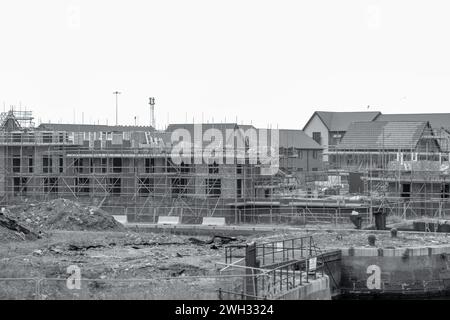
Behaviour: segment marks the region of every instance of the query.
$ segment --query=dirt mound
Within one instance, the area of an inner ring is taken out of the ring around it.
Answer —
[[[73,201],[65,199],[57,199],[45,202],[24,204],[10,207],[6,210],[5,215],[22,223],[26,226],[36,230],[45,230],[94,231],[117,231],[124,230],[123,226],[113,218],[113,216],[100,209],[93,207],[85,206]]]

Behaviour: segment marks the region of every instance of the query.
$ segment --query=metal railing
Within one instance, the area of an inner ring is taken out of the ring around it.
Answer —
[[[0,145],[16,145],[32,145],[36,144],[55,145],[73,145],[78,144],[73,137],[68,134],[70,133],[63,131],[50,132],[36,131],[31,132],[0,132]]]
[[[273,264],[286,261],[300,259],[307,257],[312,256],[315,249],[315,245],[313,240],[313,236],[302,236],[293,238],[277,240],[256,244],[256,256],[259,261],[262,268],[269,263]],[[225,264],[232,264],[235,259],[245,258],[245,252],[246,244],[237,244],[235,245],[229,245],[225,247]]]
[[[230,245],[225,248],[225,267],[221,270],[230,273],[245,272],[245,276],[251,275],[254,276],[249,285],[247,277],[239,282],[230,290],[225,290],[222,288],[218,289],[220,299],[273,299],[295,288],[302,286],[306,283],[309,283],[311,279],[317,279],[318,274],[324,277],[324,268],[326,264],[321,251],[315,244],[312,236],[304,236],[293,238],[266,242],[255,245],[257,264],[256,268],[245,266],[240,262],[245,261],[249,245]]]

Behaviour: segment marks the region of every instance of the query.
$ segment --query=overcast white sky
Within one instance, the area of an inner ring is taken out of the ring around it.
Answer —
[[[1,0],[0,5],[0,103],[33,109],[36,117],[44,121],[72,123],[76,111],[76,121],[80,122],[83,111],[85,123],[115,123],[114,90],[122,91],[119,101],[119,123],[132,124],[136,115],[141,125],[149,123],[148,96],[156,97],[156,122],[159,129],[169,122],[200,121],[235,121],[250,123],[262,127],[301,128],[315,110],[363,111],[368,109],[386,112],[450,112],[450,88],[449,1],[340,1],[188,0],[132,1],[66,0],[15,1]]]

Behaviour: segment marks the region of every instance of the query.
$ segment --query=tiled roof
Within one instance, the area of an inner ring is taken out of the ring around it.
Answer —
[[[376,121],[429,121],[432,128],[450,128],[450,113],[424,113],[420,114],[381,114],[374,120]]]
[[[300,149],[324,149],[301,130],[279,129],[279,146],[287,148],[292,147]],[[235,123],[210,123],[208,124],[202,124],[202,130],[203,134],[207,130],[213,128],[220,130],[225,138],[226,136],[226,130],[229,129],[236,130],[245,131],[249,129],[255,129],[259,137],[259,130],[267,130],[267,137],[269,145],[271,136],[270,129],[257,129],[251,125],[242,125]],[[191,135],[191,139],[194,139],[194,124],[190,123],[191,124],[170,124],[166,130],[166,132],[172,132],[178,129],[187,129]],[[203,144],[209,144],[210,142],[204,140]]]
[[[240,125],[236,123],[183,123],[180,123],[176,124],[169,124],[166,130],[166,132],[172,132],[177,129],[186,129],[193,132],[194,125],[198,125],[197,126],[201,125],[203,131],[207,130],[212,128],[221,130],[232,129],[237,129],[241,128],[245,130],[249,128],[253,128],[254,130],[254,127],[250,125]]]
[[[38,130],[58,131],[79,132],[120,132],[143,131],[154,131],[154,128],[151,126],[122,126],[120,125],[116,126],[102,125],[80,124],[72,124],[50,123],[43,123],[38,126]]]
[[[410,122],[404,121],[398,122],[376,121],[370,121],[366,122],[355,122],[350,125],[341,142],[337,147],[339,149],[391,149],[395,150],[402,149],[408,149],[415,148],[425,129],[428,125],[428,122]]]
[[[352,122],[367,121],[371,121],[375,119],[381,113],[377,111],[363,112],[334,112],[320,111],[316,111],[308,122],[305,126],[305,129],[311,119],[312,119],[316,113],[323,122],[329,131],[346,131]]]
[[[207,141],[194,141],[196,137],[194,134],[194,126],[201,126],[202,135],[201,139],[203,139],[203,135],[207,130],[212,129],[217,129],[222,133],[222,137],[229,138],[227,130],[237,130],[242,134],[249,129],[257,129],[250,125],[240,125],[236,123],[202,123],[204,124],[196,123],[182,123],[180,124],[171,124],[167,127],[166,132],[172,133],[176,130],[181,129],[185,129],[190,133],[191,137],[191,141],[197,144],[204,145],[208,145],[211,143]],[[224,144],[230,141],[223,141]]]
[[[279,129],[279,143],[280,147],[288,148],[307,149],[324,149],[319,144],[301,130]]]

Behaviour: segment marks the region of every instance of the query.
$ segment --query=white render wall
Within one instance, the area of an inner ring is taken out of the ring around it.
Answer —
[[[328,140],[329,136],[329,132],[327,128],[317,114],[314,115],[314,116],[308,124],[304,131],[308,136],[313,137],[313,132],[321,132],[322,144],[324,148],[323,153],[324,151],[324,153],[328,151],[328,146],[329,142]],[[323,155],[323,161],[328,161],[328,157],[327,155]]]

